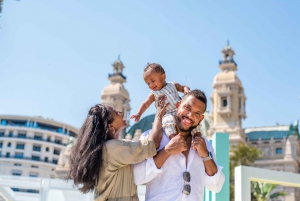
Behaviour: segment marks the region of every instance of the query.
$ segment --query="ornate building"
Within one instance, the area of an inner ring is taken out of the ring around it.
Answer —
[[[126,82],[126,78],[123,74],[123,70],[125,67],[119,57],[112,65],[113,67],[113,73],[108,75],[108,79],[109,79],[111,83],[103,89],[102,94],[101,93],[102,104],[113,106],[117,111],[122,111],[123,113],[124,119],[128,120],[127,121],[128,126],[129,124],[130,116],[130,112],[131,108],[129,103],[130,101],[129,94],[127,90],[125,88],[123,84],[124,83]],[[123,132],[120,136],[120,138],[124,138],[125,136],[125,132]]]
[[[246,118],[245,105],[246,97],[244,93],[244,89],[241,82],[236,73],[237,69],[237,65],[233,59],[234,53],[233,49],[228,45],[222,50],[223,56],[223,60],[219,62],[219,67],[221,72],[216,75],[213,82],[213,92],[210,98],[212,107],[211,114],[213,124],[210,131],[210,134],[217,132],[224,132],[229,133],[229,139],[231,144],[236,144],[239,142],[244,142],[244,134],[242,128],[242,119]]]
[[[55,121],[51,119],[47,119],[40,117],[36,117],[12,115],[0,115],[0,174],[30,177],[35,177],[54,178],[57,176],[55,170],[59,166],[58,162],[60,157],[65,152],[66,146],[69,142],[70,137],[75,137],[78,133],[78,129],[70,125]]]

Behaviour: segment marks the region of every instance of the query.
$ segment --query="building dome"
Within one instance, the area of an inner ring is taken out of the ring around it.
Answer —
[[[128,133],[133,137],[134,137],[135,131],[138,129],[140,129],[142,133],[152,128],[152,125],[154,121],[155,115],[156,114],[152,114],[152,115],[147,116],[143,118],[138,122],[133,125],[126,133]]]
[[[102,92],[102,96],[111,95],[121,95],[125,98],[129,99],[129,94],[127,90],[125,88],[122,83],[112,83],[110,84],[104,88]]]
[[[226,71],[222,71],[219,73],[214,77],[213,86],[218,85],[216,84],[220,84],[237,83],[241,88],[242,86],[242,84],[240,80],[237,76],[235,72],[234,71],[230,71],[224,70]]]

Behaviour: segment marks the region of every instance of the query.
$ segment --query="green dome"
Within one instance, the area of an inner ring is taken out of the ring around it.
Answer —
[[[133,137],[136,130],[137,129],[141,129],[142,133],[152,128],[152,125],[154,121],[155,115],[156,114],[152,114],[152,115],[147,116],[143,118],[138,122],[136,123],[131,127],[130,128],[126,133],[128,133]]]

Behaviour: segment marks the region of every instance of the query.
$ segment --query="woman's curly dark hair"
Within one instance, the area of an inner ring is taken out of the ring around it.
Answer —
[[[73,179],[76,187],[79,184],[84,184],[79,190],[84,193],[91,191],[97,186],[99,175],[101,171],[102,165],[102,150],[105,142],[109,140],[109,126],[114,120],[108,108],[101,104],[97,104],[89,110],[88,116],[85,121],[80,130],[75,144],[71,151],[70,160],[70,169],[67,176],[67,179]]]

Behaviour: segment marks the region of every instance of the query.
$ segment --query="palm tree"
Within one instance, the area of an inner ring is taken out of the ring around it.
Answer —
[[[244,143],[239,143],[239,144],[235,146],[231,146],[230,151],[230,200],[232,201],[236,200],[234,198],[234,168],[239,165],[249,166],[250,165],[257,159],[262,155],[262,151],[256,147],[250,147],[248,144]]]
[[[0,14],[2,12],[2,8],[3,0],[0,0]]]
[[[287,193],[283,191],[272,193],[272,191],[279,185],[275,184],[270,184],[262,182],[251,182],[252,193],[251,194],[251,200],[254,201],[266,201],[269,199],[273,199],[277,198],[281,196],[286,196],[287,194]]]

